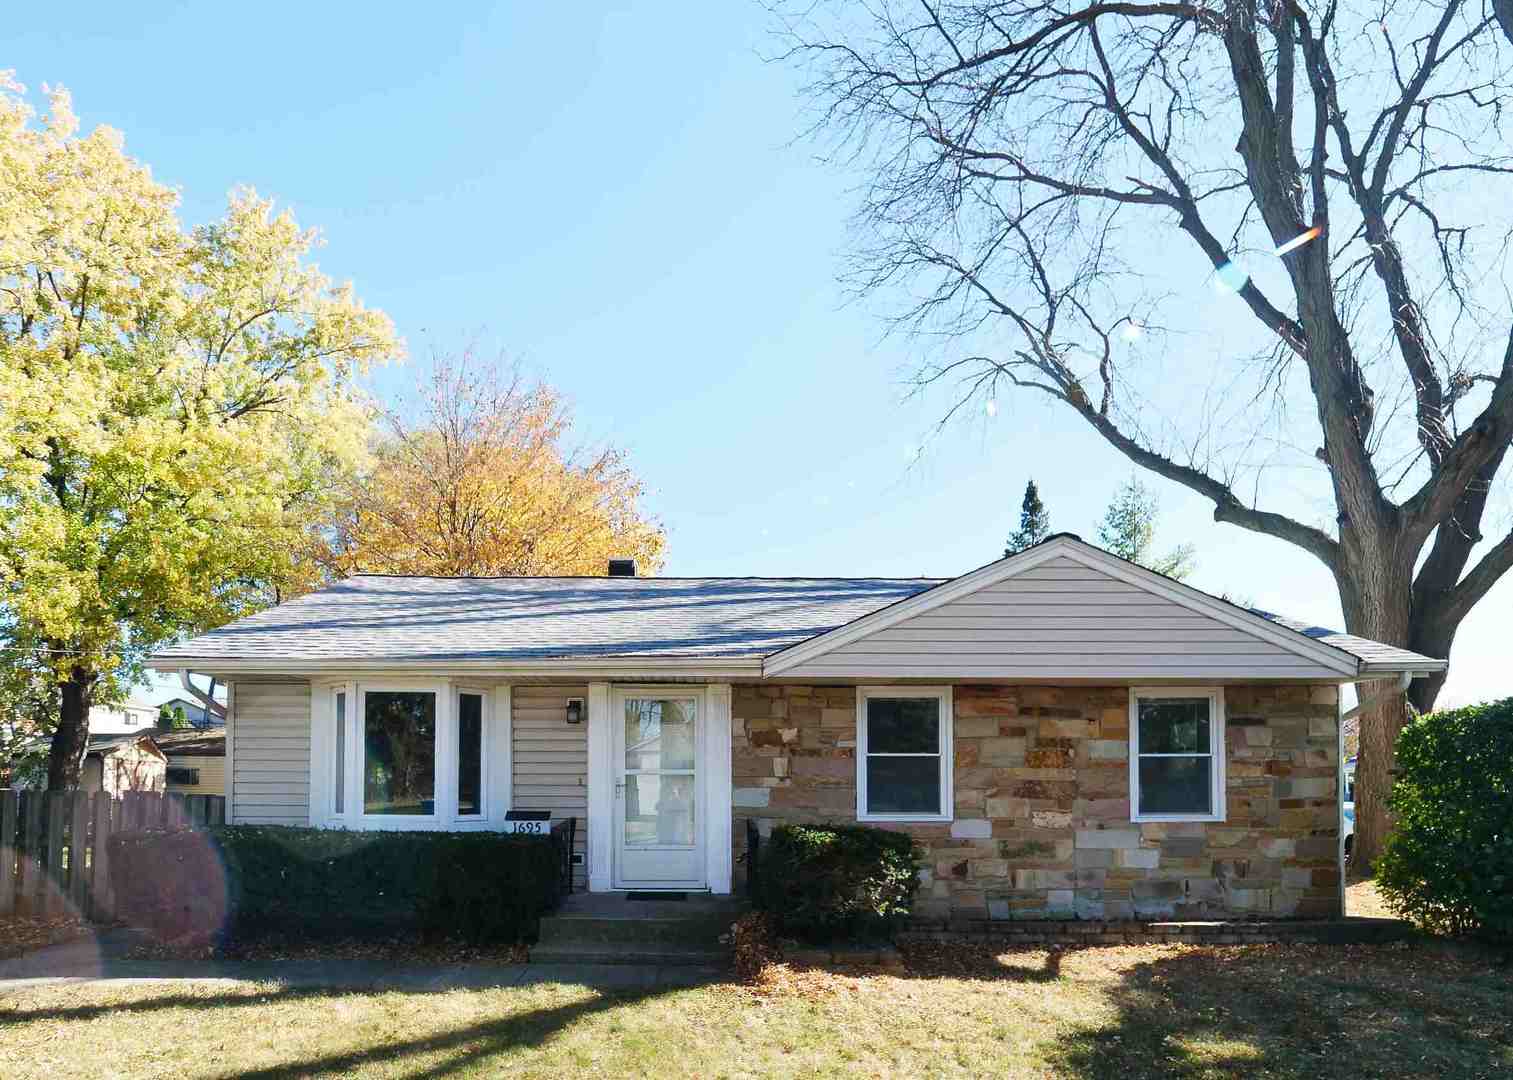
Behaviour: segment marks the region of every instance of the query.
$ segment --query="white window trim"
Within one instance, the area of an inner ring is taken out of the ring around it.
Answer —
[[[1129,694],[1129,791],[1132,822],[1224,822],[1227,813],[1226,782],[1225,700],[1223,686],[1199,686],[1174,685],[1131,687]],[[1210,752],[1213,765],[1212,770],[1211,813],[1160,813],[1142,814],[1139,810],[1139,723],[1138,708],[1141,698],[1209,698],[1211,712],[1210,735]]]
[[[954,782],[953,695],[951,685],[937,686],[858,686],[856,710],[856,756],[857,820],[861,822],[898,822],[947,823],[954,820]],[[867,701],[873,698],[937,698],[940,703],[940,775],[941,809],[936,813],[913,814],[893,813],[868,813],[867,808]]]
[[[329,682],[319,685],[312,701],[310,823],[315,826],[374,831],[472,831],[498,829],[504,821],[512,799],[510,737],[511,692],[508,685],[490,686],[468,680],[374,679]],[[435,813],[431,815],[385,815],[364,813],[365,731],[365,694],[370,691],[432,693],[436,695],[436,740]],[[481,694],[483,705],[481,814],[457,814],[459,754],[459,694]],[[336,761],[334,740],[336,696],[347,694],[343,788],[345,808],[339,815],[335,809]]]

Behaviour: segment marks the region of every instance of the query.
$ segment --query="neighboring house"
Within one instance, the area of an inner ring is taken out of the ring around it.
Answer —
[[[1444,661],[1238,607],[1063,535],[955,579],[715,578],[606,578],[352,578],[155,654],[154,667],[215,675],[228,685],[228,813],[230,821],[360,829],[499,829],[512,807],[579,818],[590,890],[657,889],[732,891],[743,875],[746,823],[861,821],[914,834],[926,855],[919,909],[922,918],[1333,916],[1341,914],[1339,686],[1443,670]]]
[[[155,735],[155,741],[166,758],[166,788],[170,793],[225,795],[225,728],[211,728],[204,731],[166,731]]]
[[[89,730],[91,735],[107,735],[144,732],[156,726],[159,714],[159,707],[138,701],[130,701],[121,706],[93,706],[89,712]]]
[[[167,709],[171,715],[175,709],[181,709],[190,726],[196,729],[202,729],[221,726],[225,723],[222,717],[213,713],[208,713],[203,704],[188,698],[177,697],[161,703],[160,709]],[[154,721],[156,722],[158,716],[155,712]]]
[[[117,797],[129,792],[163,792],[165,788],[167,759],[150,734],[120,734],[101,736],[92,736],[89,740],[78,789],[87,792],[104,792]]]

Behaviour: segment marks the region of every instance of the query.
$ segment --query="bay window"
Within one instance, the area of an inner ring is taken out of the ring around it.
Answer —
[[[1225,816],[1224,777],[1224,713],[1222,688],[1163,687],[1130,690],[1130,793],[1133,821],[1223,821]]]
[[[313,710],[311,750],[311,822],[349,828],[475,828],[502,816],[509,802],[507,721],[503,731],[493,732],[494,699],[498,697],[507,716],[508,688],[489,690],[421,680],[416,682],[352,682],[328,686],[324,705]]]
[[[867,821],[949,821],[953,815],[952,786],[951,692],[949,687],[863,687],[858,689],[857,726],[857,819]]]

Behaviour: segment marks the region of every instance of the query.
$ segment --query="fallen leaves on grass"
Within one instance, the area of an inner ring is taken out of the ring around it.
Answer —
[[[73,916],[34,917],[17,915],[0,918],[0,959],[18,956],[43,948],[93,937],[92,928]]]
[[[272,961],[289,960],[338,960],[377,961],[397,964],[438,965],[469,963],[509,964],[526,962],[529,950],[523,945],[502,945],[480,946],[457,941],[428,941],[401,936],[384,939],[337,939],[321,940],[274,934],[268,934],[219,947],[195,941],[143,944],[131,952],[131,959],[143,959]]]

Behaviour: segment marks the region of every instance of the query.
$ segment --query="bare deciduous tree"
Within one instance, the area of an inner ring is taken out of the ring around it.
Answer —
[[[853,282],[864,292],[905,298],[896,318],[950,350],[919,377],[952,387],[951,412],[1002,385],[1049,396],[1138,465],[1213,500],[1215,519],[1284,540],[1316,556],[1335,576],[1348,631],[1445,658],[1463,618],[1513,563],[1513,532],[1490,536],[1495,481],[1513,436],[1513,337],[1505,278],[1513,154],[1500,126],[1510,93],[1507,0],[1408,2],[993,0],[873,0],[779,11],[789,59],[808,67],[819,133],[834,138],[834,155],[865,172]],[[1407,712],[1398,695],[1363,724],[1358,852],[1371,859],[1384,836],[1392,746]],[[1411,704],[1428,709],[1444,682],[1442,675],[1413,682]],[[1206,278],[1221,290],[1213,303],[1193,301]]]

